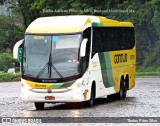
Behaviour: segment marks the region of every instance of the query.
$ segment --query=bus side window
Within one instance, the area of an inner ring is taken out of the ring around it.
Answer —
[[[94,27],[93,30],[93,35],[92,52],[92,57],[93,57],[95,53],[100,52],[112,51],[121,50],[132,49],[134,47],[135,43],[134,32],[134,28],[126,27]]]
[[[102,34],[101,36],[100,28],[95,28],[97,27],[93,28],[93,37],[92,50],[92,57],[98,52],[103,51],[101,50],[101,46]]]

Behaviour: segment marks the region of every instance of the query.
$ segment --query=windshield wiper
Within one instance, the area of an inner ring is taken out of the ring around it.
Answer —
[[[38,74],[37,73],[36,79],[40,78],[39,77],[45,70],[48,65],[48,61],[46,64]]]
[[[51,54],[50,54],[49,58],[49,62],[46,63],[46,64],[38,74],[37,73],[36,79],[38,79],[40,75],[44,72],[47,67],[48,67],[49,79],[51,79],[51,73],[52,75],[51,68],[53,68],[62,80],[63,81],[65,81],[63,76],[56,68],[52,63]]]
[[[52,63],[52,60],[51,55],[50,53],[49,61],[49,65],[47,65],[51,67],[50,68],[53,68],[59,76],[60,78],[61,76],[62,81],[65,81],[63,76]],[[51,77],[51,69],[50,70],[50,79]]]

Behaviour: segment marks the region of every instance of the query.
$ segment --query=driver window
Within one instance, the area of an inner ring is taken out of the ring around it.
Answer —
[[[86,53],[85,57],[84,57],[80,60],[82,60],[81,66],[82,64],[82,73],[83,73],[87,70],[89,63],[90,50],[91,40],[91,28],[87,28],[84,32],[83,34],[83,38],[87,38],[88,40],[86,47]]]

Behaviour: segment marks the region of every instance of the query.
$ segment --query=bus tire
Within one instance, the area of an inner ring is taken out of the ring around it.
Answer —
[[[92,86],[91,91],[90,100],[86,102],[86,106],[88,107],[92,107],[94,105],[95,95],[95,90],[94,86]]]
[[[34,103],[37,110],[43,110],[44,108],[44,103],[38,102],[36,102]]]
[[[118,94],[117,92],[117,99],[120,100],[125,99],[127,94],[127,85],[126,81],[122,80],[120,86],[120,90]]]

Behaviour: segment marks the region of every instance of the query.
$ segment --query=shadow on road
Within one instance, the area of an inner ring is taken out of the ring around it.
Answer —
[[[83,104],[79,103],[47,103],[46,102],[45,107],[43,111],[48,110],[63,110],[78,109],[89,109],[89,107],[87,107]],[[126,102],[126,104],[129,103],[133,102],[133,104],[136,99],[135,97],[125,97],[127,98],[122,100],[118,100],[107,98],[100,98],[96,99],[93,107],[91,108],[106,104],[111,104],[117,102]],[[31,110],[34,111],[38,111],[36,110]]]

